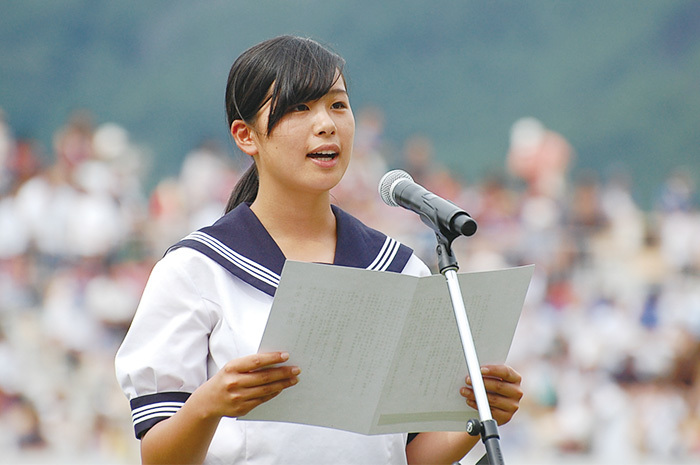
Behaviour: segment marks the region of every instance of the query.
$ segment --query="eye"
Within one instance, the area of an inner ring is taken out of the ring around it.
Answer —
[[[346,102],[342,101],[338,101],[338,102],[333,103],[332,108],[335,109],[343,109],[348,108],[348,106]]]
[[[295,105],[290,108],[290,112],[298,112],[310,110],[307,104],[297,104],[299,105]]]

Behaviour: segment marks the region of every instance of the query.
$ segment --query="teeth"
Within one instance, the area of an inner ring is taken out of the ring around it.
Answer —
[[[338,153],[330,151],[328,152],[322,152],[310,153],[309,156],[316,158],[318,158],[331,159],[338,155],[336,154]]]

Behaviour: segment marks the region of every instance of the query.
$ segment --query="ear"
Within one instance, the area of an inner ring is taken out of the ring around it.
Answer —
[[[234,120],[230,129],[231,134],[235,142],[239,149],[248,155],[253,156],[258,154],[258,149],[254,135],[254,130],[248,124],[241,120]]]

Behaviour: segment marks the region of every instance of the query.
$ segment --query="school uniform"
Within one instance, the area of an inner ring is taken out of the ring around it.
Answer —
[[[216,373],[230,360],[257,352],[267,320],[285,259],[283,254],[246,203],[241,204],[214,224],[189,235],[169,250],[153,269],[131,326],[116,356],[117,378],[131,405],[136,437],[140,438],[154,424],[171,416],[182,406],[192,392]],[[244,421],[226,417],[221,420],[208,452],[205,464],[406,464],[406,434],[377,435],[369,436],[327,428],[278,422]],[[430,273],[426,265],[407,247],[362,223],[333,205],[337,223],[337,243],[334,264],[422,276]],[[303,389],[303,373],[299,384],[291,389]]]

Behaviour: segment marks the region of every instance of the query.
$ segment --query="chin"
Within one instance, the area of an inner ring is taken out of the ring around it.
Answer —
[[[339,176],[329,176],[324,179],[317,182],[314,187],[317,192],[326,192],[331,190],[337,186],[341,182],[343,175]]]

